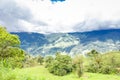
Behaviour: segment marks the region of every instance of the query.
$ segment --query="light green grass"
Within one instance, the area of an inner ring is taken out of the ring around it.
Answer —
[[[78,79],[77,75],[74,73],[69,74],[65,76],[60,77],[62,76],[56,76],[49,73],[47,69],[42,66],[38,66],[38,67],[27,68],[21,69],[16,69],[13,71],[12,72],[13,75],[17,75],[15,80],[120,80],[120,75],[106,75],[102,74],[90,73],[84,73],[83,77],[79,78]]]

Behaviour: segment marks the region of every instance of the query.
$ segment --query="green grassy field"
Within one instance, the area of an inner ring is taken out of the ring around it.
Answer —
[[[75,73],[72,73],[65,76],[60,77],[62,76],[56,76],[49,73],[47,69],[42,66],[38,66],[36,67],[28,68],[20,69],[16,69],[12,71],[11,71],[4,75],[5,76],[6,76],[9,78],[4,80],[120,80],[120,75],[107,75],[92,73],[84,73],[84,75],[80,78],[79,79]],[[10,73],[10,77],[9,75]]]

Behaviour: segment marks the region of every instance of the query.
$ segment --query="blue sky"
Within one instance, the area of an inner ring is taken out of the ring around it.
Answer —
[[[64,0],[51,0],[52,2],[56,2],[60,1],[61,2],[66,1]]]
[[[54,33],[63,32],[61,33],[68,32],[80,32],[96,30],[105,29],[109,29],[113,28],[116,29],[120,29],[120,0],[66,0],[61,2],[61,0],[54,3],[51,2],[51,0],[0,0],[0,24],[6,27],[8,31],[12,32],[16,32],[25,31],[29,32],[48,33]]]

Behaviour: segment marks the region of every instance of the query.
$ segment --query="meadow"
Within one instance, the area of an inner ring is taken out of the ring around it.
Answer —
[[[120,80],[120,74],[116,75],[110,74],[111,75],[106,74],[94,73],[89,73],[85,72],[82,77],[78,78],[78,77],[75,73],[71,73],[67,75],[63,76],[57,76],[50,73],[49,72],[44,66],[38,66],[34,67],[28,68],[19,69],[17,68],[13,70],[7,70],[5,73],[5,70],[3,75],[1,75],[0,76],[1,76],[0,79],[1,80]]]

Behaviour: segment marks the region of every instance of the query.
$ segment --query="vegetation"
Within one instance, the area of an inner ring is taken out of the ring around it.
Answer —
[[[39,55],[37,58],[37,62],[41,64],[39,65],[42,65],[44,61],[44,57],[43,57]]]
[[[114,74],[118,73],[118,70],[116,69],[120,68],[120,61],[119,63],[120,59],[120,58],[117,57],[120,57],[120,52],[111,52],[109,53],[101,54],[99,53],[95,55],[93,55],[89,57],[89,61],[90,61],[87,66],[87,71],[90,72],[97,73],[110,74]],[[91,53],[94,51],[89,52]]]
[[[87,66],[88,66],[87,70],[89,71],[87,72],[91,72],[95,73],[100,72],[102,65],[102,61],[101,54],[96,51],[97,50],[93,50],[88,53],[87,54],[89,62],[90,61]]]
[[[20,69],[10,70],[4,70],[6,69],[2,70],[0,68],[0,74],[2,73],[2,76],[0,75],[0,80],[120,80],[120,75],[109,75],[105,74],[107,75],[96,73],[89,73],[85,72],[81,78],[77,78],[79,77],[77,76],[73,73],[67,74],[69,75],[61,76],[57,76],[50,73],[48,71],[46,68],[45,69],[43,65],[41,66],[39,66],[27,68]]]
[[[7,32],[5,28],[1,27],[0,28],[0,61],[4,66],[5,67],[12,67],[13,68],[18,67],[22,67],[22,62],[24,59],[24,51],[23,50],[19,48],[20,44],[20,41],[18,36],[16,35],[11,34]]]
[[[58,53],[53,57],[54,56],[47,56],[43,57],[39,55],[40,56],[32,56],[26,53],[21,49],[20,48],[20,41],[18,36],[16,35],[11,34],[8,32],[7,32],[5,28],[1,27],[0,28],[0,80],[84,80],[102,80],[100,79],[107,80],[109,79],[114,80],[119,80],[120,78],[116,75],[120,75],[120,51],[116,52],[110,52],[103,54],[100,53],[95,50],[93,50],[88,53],[84,56],[79,54],[73,57],[70,56],[66,54]],[[104,74],[111,74],[109,75],[102,75]],[[21,68],[23,69],[20,69]],[[24,72],[26,73],[23,73]],[[91,73],[88,73],[89,72]],[[75,75],[76,74],[78,75]]]
[[[46,56],[44,60],[45,62],[45,67],[48,68],[52,63],[54,59],[52,56]]]
[[[63,76],[71,72],[72,72],[72,58],[71,57],[67,55],[63,55],[59,53],[57,53],[55,58],[52,62],[48,67],[49,72],[55,74],[56,75]]]
[[[83,75],[84,71],[84,65],[83,67],[84,60],[82,55],[78,55],[74,57],[73,60],[73,72],[74,70],[77,74],[79,78],[80,77]]]
[[[26,53],[25,58],[23,62],[23,66],[24,68],[37,66],[39,64],[38,59],[38,57],[34,57],[31,55],[27,54]]]

